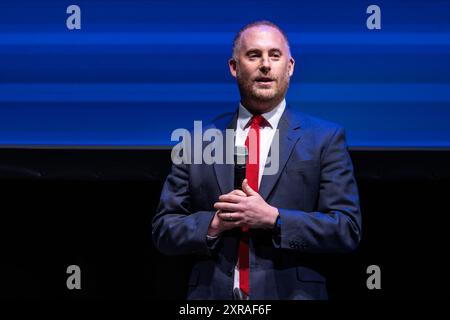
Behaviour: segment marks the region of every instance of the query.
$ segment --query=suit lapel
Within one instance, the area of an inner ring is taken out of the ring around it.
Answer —
[[[279,131],[279,167],[277,172],[272,175],[263,175],[260,185],[259,193],[266,201],[279,178],[288,160],[297,141],[300,137],[300,121],[292,112],[287,105],[285,111],[280,119],[278,127]],[[273,145],[272,142],[271,151]],[[274,157],[272,154],[272,160]]]
[[[225,194],[231,192],[234,188],[234,164],[227,164],[226,161],[227,152],[226,143],[226,129],[233,129],[235,131],[237,126],[238,110],[234,114],[229,122],[225,121],[216,122],[214,126],[222,132],[223,152],[223,164],[214,163],[213,165],[214,171],[219,187],[221,194]],[[235,266],[237,258],[237,252],[239,237],[239,229],[237,229],[227,231],[223,234],[224,242],[224,256],[228,262],[228,267],[231,268]],[[232,142],[233,147],[232,152],[234,153],[234,138]],[[232,288],[230,286],[230,293],[232,292]],[[233,161],[234,159],[234,154],[233,155]],[[230,119],[228,116],[227,119]]]
[[[225,163],[227,158],[226,137],[226,129],[231,129],[235,130],[237,125],[238,110],[236,111],[233,116],[230,122],[222,121],[216,124],[217,129],[221,130],[222,134],[223,144],[223,164],[213,164],[215,175],[222,195],[232,191],[234,188],[234,165]],[[234,152],[234,138],[232,142],[233,146],[233,149],[229,151]],[[232,156],[234,157],[234,153]]]

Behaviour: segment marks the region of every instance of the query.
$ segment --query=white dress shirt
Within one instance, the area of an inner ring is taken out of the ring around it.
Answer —
[[[260,186],[261,181],[269,151],[274,135],[281,117],[286,107],[286,102],[284,98],[283,101],[273,109],[271,111],[261,114],[269,124],[260,128],[260,152],[259,156],[260,162],[258,182],[258,186]],[[253,115],[240,103],[239,107],[236,131],[235,146],[245,146],[245,141],[250,128],[250,121]],[[233,286],[233,289],[239,288],[239,273],[238,262],[235,267]]]
[[[270,111],[262,114],[269,125],[263,126],[260,129],[260,152],[259,157],[260,161],[259,164],[260,166],[259,171],[258,186],[260,185],[272,141],[280,119],[286,107],[286,103],[284,99],[280,104]],[[250,121],[253,115],[240,103],[239,107],[236,133],[235,146],[245,146],[245,142],[250,128]]]

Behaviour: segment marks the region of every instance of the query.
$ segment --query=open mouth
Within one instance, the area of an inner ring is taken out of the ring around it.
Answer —
[[[256,78],[255,81],[259,86],[264,87],[270,87],[274,81],[272,78],[262,77],[258,78]]]
[[[256,78],[255,81],[259,83],[270,83],[274,81],[272,78],[264,77],[259,77],[261,78]]]

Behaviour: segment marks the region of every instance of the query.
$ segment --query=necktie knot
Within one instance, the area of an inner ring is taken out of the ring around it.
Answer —
[[[266,120],[262,115],[258,114],[253,116],[250,121],[250,126],[254,128],[255,127],[260,127],[265,125],[266,124]]]

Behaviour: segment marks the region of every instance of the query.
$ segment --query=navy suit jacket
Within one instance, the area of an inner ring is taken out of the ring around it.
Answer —
[[[281,227],[272,230],[250,229],[250,299],[328,299],[324,275],[311,265],[311,257],[321,253],[349,252],[357,248],[361,235],[361,219],[358,193],[351,160],[348,153],[344,131],[340,126],[293,110],[287,106],[278,124],[280,145],[279,170],[275,175],[264,175],[261,181],[259,192],[266,202],[280,210]],[[206,238],[208,227],[216,211],[213,207],[219,196],[234,190],[234,166],[230,164],[182,164],[173,165],[164,185],[157,211],[152,223],[152,239],[158,250],[169,255],[193,254],[196,258],[189,281],[188,299],[232,299],[233,276],[237,255],[239,229],[226,231],[212,245]],[[216,118],[209,127],[221,130],[236,128],[237,116],[236,112]]]

